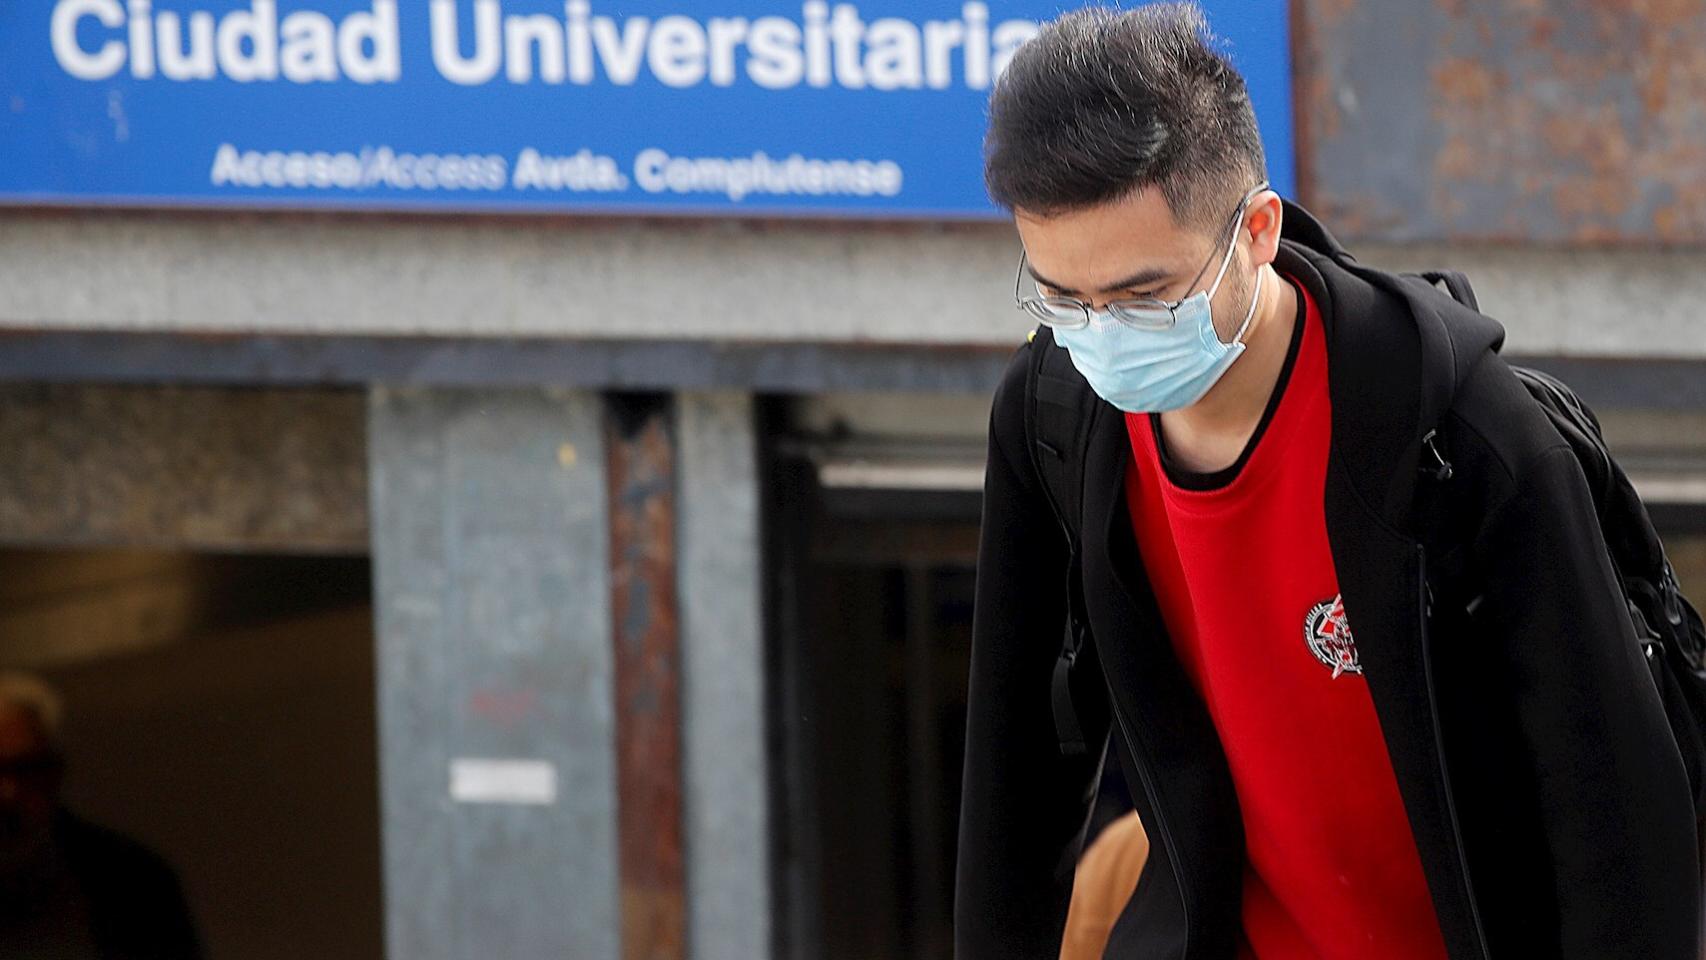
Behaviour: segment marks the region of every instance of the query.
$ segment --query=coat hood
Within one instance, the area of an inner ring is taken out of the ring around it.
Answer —
[[[1333,400],[1333,446],[1365,501],[1397,529],[1406,529],[1423,440],[1452,406],[1458,389],[1478,362],[1502,348],[1505,330],[1499,323],[1462,304],[1427,279],[1362,266],[1304,207],[1284,202],[1281,248],[1275,267],[1310,287],[1318,301],[1328,336],[1330,394]]]

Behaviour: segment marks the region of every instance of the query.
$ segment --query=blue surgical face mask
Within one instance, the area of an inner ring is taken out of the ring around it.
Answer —
[[[1189,407],[1204,396],[1245,349],[1243,339],[1260,301],[1263,274],[1258,270],[1249,310],[1229,343],[1222,343],[1214,327],[1211,301],[1228,269],[1237,245],[1237,229],[1210,287],[1171,306],[1171,321],[1140,327],[1114,317],[1105,311],[1089,311],[1089,324],[1075,329],[1055,327],[1055,341],[1070,352],[1071,361],[1099,396],[1125,412],[1164,412]],[[1244,204],[1240,204],[1237,223],[1241,224]]]

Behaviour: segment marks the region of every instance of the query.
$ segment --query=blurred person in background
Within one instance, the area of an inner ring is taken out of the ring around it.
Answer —
[[[1104,955],[1123,960],[1480,960],[1691,960],[1699,952],[1702,909],[1695,794],[1604,542],[1581,462],[1499,354],[1504,329],[1432,285],[1363,266],[1309,212],[1269,190],[1262,144],[1244,81],[1221,53],[1192,4],[1066,13],[1018,51],[992,93],[984,175],[992,196],[1012,213],[1023,246],[1014,298],[1040,325],[1012,360],[993,399],[977,574],[955,904],[957,960],[1034,959],[1060,950],[1079,849],[1110,736],[1148,839],[1146,863],[1109,934]]]
[[[136,842],[76,817],[59,800],[66,764],[59,742],[62,717],[61,698],[39,678],[22,673],[0,673],[0,956],[9,960],[199,960],[202,951],[175,873],[163,859]]]

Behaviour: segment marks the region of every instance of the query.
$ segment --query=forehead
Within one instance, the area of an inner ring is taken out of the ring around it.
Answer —
[[[1016,210],[1014,220],[1033,271],[1070,289],[1084,291],[1101,290],[1143,269],[1156,268],[1174,271],[1193,270],[1211,238],[1178,223],[1159,189],[1150,187],[1124,198],[1089,208],[1043,217]]]

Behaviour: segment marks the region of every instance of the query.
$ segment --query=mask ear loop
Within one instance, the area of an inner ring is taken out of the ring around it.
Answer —
[[[1259,269],[1252,298],[1252,302],[1246,316],[1236,332],[1229,346],[1242,344],[1242,340],[1252,320],[1258,306],[1263,288],[1263,281],[1265,277],[1265,271]]]
[[[1232,234],[1225,254],[1213,281],[1204,292],[1211,300],[1216,293],[1232,261],[1236,246],[1238,228],[1242,226],[1245,213],[1251,200],[1257,195],[1268,188],[1268,181],[1263,181],[1246,193],[1239,203],[1234,215]]]
[[[1243,197],[1237,210],[1233,236],[1224,259],[1213,283],[1207,293],[1211,299],[1217,290],[1231,262],[1236,249],[1237,231],[1243,223],[1243,217],[1249,203],[1255,196],[1269,187],[1268,181],[1263,181]],[[1232,341],[1227,346],[1240,345],[1259,303],[1263,286],[1264,272],[1259,269],[1249,310],[1237,330]]]

